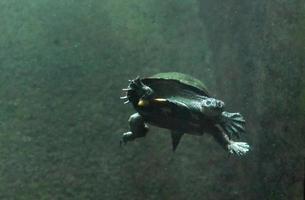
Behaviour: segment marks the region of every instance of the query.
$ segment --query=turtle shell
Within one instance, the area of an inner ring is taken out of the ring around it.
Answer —
[[[182,96],[191,98],[197,96],[205,96],[210,97],[210,95],[204,84],[199,80],[188,75],[176,72],[168,72],[166,73],[159,73],[152,76],[151,77],[143,78],[142,81],[144,84],[150,87],[155,91],[156,95],[157,96],[161,97],[165,97]]]

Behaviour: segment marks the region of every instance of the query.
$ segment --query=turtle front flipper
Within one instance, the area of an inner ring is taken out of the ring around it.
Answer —
[[[123,133],[121,143],[122,141],[125,145],[128,141],[131,141],[135,139],[140,137],[144,137],[148,131],[148,126],[146,125],[144,120],[142,116],[138,113],[133,113],[135,114],[131,115],[128,121],[129,121],[130,131],[128,132]]]
[[[228,135],[231,139],[232,135],[234,135],[238,138],[240,137],[240,133],[244,133],[245,131],[244,124],[245,126],[245,121],[243,117],[240,113],[231,113],[223,111],[221,115],[220,125]]]
[[[245,142],[238,142],[230,141],[230,145],[229,143],[227,147],[228,149],[228,150],[231,154],[242,155],[246,154],[249,150],[250,148],[249,144],[248,144]]]
[[[224,132],[223,132],[221,128],[217,126],[212,126],[214,127],[210,127],[210,132],[218,143],[227,151],[232,154],[239,155],[237,156],[245,155],[250,149],[250,145],[245,142],[236,142],[232,140],[229,139],[228,135]]]

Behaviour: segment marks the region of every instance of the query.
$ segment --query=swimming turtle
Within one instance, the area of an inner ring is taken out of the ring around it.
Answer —
[[[230,153],[240,155],[246,154],[251,147],[245,142],[236,142],[230,139],[234,136],[239,137],[239,133],[245,132],[244,124],[246,122],[240,113],[231,113],[224,111],[224,102],[212,97],[202,82],[188,75],[175,72],[169,72],[165,73],[161,73],[145,78],[138,77],[128,82],[130,82],[127,88],[123,90],[127,95],[120,98],[126,100],[125,103],[131,103],[136,111],[136,113],[132,114],[129,119],[130,131],[123,133],[121,142],[126,144],[128,142],[146,135],[148,131],[148,124],[171,130],[173,150],[175,151],[183,134],[203,135],[203,133],[210,133],[222,147]]]

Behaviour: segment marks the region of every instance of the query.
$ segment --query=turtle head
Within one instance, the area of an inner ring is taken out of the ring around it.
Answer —
[[[224,108],[225,105],[223,101],[215,99],[216,98],[206,98],[206,99],[202,101],[201,108],[201,112],[206,114],[206,115],[211,117],[216,116],[218,116],[223,112]]]
[[[126,88],[127,93],[126,98],[127,96],[128,100],[134,104],[139,104],[143,103],[151,98],[153,94],[153,90],[148,86],[143,83],[139,77],[136,78],[130,81],[130,82],[127,89]]]

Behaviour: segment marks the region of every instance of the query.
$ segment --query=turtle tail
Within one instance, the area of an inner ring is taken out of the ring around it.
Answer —
[[[231,137],[232,139],[232,135],[237,136],[235,137],[240,138],[240,133],[244,133],[245,131],[244,124],[245,126],[245,121],[243,117],[240,113],[233,113],[225,112],[226,111],[222,112],[222,117],[220,125],[228,135],[230,139]]]

